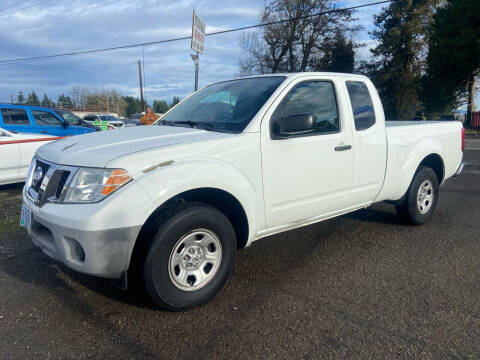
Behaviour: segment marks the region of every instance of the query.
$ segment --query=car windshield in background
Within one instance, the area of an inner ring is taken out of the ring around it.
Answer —
[[[198,127],[214,131],[221,131],[238,133],[244,129],[271,95],[286,78],[282,76],[250,78],[223,82],[208,86],[176,106],[158,121],[156,125],[173,125]]]
[[[61,110],[56,110],[57,114],[61,116],[64,120],[70,124],[77,124],[80,122],[80,118],[74,114],[69,111]]]
[[[105,121],[117,121],[117,120],[114,116],[108,115],[100,115],[99,118],[100,120]]]

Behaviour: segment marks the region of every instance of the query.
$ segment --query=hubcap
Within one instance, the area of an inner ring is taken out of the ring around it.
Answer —
[[[434,197],[434,194],[433,185],[430,180],[425,180],[421,185],[419,188],[417,195],[417,208],[421,215],[427,213],[430,209],[432,205]]]
[[[205,285],[213,279],[221,263],[222,257],[222,249],[220,241],[215,233],[205,229],[197,229],[183,236],[175,245],[170,255],[169,262],[169,272],[170,278],[174,285],[181,290],[190,291],[197,290]]]

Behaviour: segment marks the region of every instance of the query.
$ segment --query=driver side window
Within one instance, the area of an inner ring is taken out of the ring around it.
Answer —
[[[294,115],[301,115],[308,114],[313,116],[314,123],[314,127],[312,131],[295,136],[305,136],[337,132],[339,131],[339,118],[334,87],[332,82],[328,81],[305,81],[295,86],[285,97],[275,111],[272,117],[271,126],[272,134],[278,134],[281,122],[284,118]]]
[[[52,113],[45,111],[32,110],[31,112],[36,124],[36,125],[45,126],[59,126],[61,125],[61,121],[55,117]]]

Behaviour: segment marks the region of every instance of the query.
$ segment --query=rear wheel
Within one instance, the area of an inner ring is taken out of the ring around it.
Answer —
[[[227,217],[217,209],[207,205],[195,203],[188,203],[177,206],[164,215],[157,232],[147,252],[143,270],[143,278],[146,289],[152,300],[161,307],[168,310],[178,311],[190,308],[206,302],[211,298],[222,288],[232,271],[236,252],[236,239],[233,227]]]
[[[403,204],[396,207],[397,214],[404,220],[414,225],[418,225],[426,223],[432,216],[435,210],[437,204],[439,192],[439,187],[437,177],[435,173],[431,168],[421,166],[417,171],[408,190]]]

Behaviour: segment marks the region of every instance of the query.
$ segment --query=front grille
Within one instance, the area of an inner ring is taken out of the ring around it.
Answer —
[[[42,161],[38,160],[37,159],[35,168],[33,174],[32,183],[32,187],[37,193],[40,189],[40,187],[50,167],[50,165]]]
[[[70,178],[76,169],[68,166],[63,166],[36,159],[33,173],[27,184],[27,188],[26,192],[28,196],[36,205],[41,207],[45,202],[58,203],[64,194],[66,187]],[[41,169],[41,173],[36,169]]]
[[[63,190],[68,178],[70,175],[70,171],[64,171],[60,170],[57,172],[61,172],[62,173],[57,186],[55,195],[58,200],[62,194]]]

